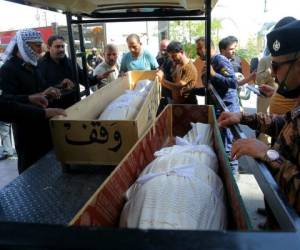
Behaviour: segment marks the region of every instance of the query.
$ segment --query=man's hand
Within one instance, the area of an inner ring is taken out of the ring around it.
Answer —
[[[268,97],[270,97],[275,93],[275,89],[271,86],[265,84],[261,84],[259,87],[259,90],[263,93]]]
[[[48,88],[42,92],[43,95],[49,98],[56,99],[60,99],[61,95],[61,93],[59,89],[52,87],[50,87]]]
[[[42,94],[38,93],[40,94],[35,94],[28,96],[29,101],[33,104],[41,107],[46,108],[48,105],[48,101],[46,97]]]
[[[63,89],[70,89],[74,88],[75,85],[72,80],[71,80],[67,78],[66,78],[58,85]]]
[[[239,157],[243,155],[247,155],[257,159],[263,160],[264,157],[266,153],[269,148],[266,144],[256,139],[252,138],[247,138],[249,139],[239,139],[233,143],[231,151],[231,159],[234,160],[238,159]]]
[[[218,119],[218,123],[219,127],[228,127],[234,124],[236,124],[240,123],[242,117],[242,113],[238,112],[222,112]]]
[[[164,72],[162,70],[158,70],[156,73],[156,75],[158,78],[161,83],[164,77]]]
[[[107,78],[111,73],[115,71],[114,69],[112,70],[107,71],[102,74],[99,74],[96,76],[97,80],[101,80],[100,81]]]
[[[46,110],[45,108],[46,118],[50,118],[58,115],[67,116],[66,112],[65,111],[65,110],[57,108],[47,108]]]

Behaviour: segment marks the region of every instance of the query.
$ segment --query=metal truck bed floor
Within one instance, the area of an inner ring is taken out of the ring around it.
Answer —
[[[0,190],[0,221],[11,221],[54,224],[67,224],[94,192],[109,174],[113,167],[107,167],[105,170],[96,166],[88,167],[83,166],[79,168],[73,169],[71,173],[63,173],[60,164],[55,158],[54,153],[50,152],[44,157],[21,175],[4,188]]]

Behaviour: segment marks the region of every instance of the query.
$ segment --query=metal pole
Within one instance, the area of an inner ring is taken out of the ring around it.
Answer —
[[[86,54],[84,40],[82,28],[82,24],[79,24],[78,22],[78,28],[79,36],[80,46],[82,62],[83,74],[83,81],[85,81],[81,83],[85,86],[85,94],[86,96],[90,95],[90,91],[88,79],[87,65]],[[81,16],[77,18],[79,22],[82,21],[82,17]]]
[[[207,86],[210,81],[210,74],[211,56],[211,0],[206,0],[205,3],[205,34],[206,40],[205,38],[206,56],[206,66],[207,64],[206,71],[206,84]],[[205,99],[205,103],[208,104],[209,100],[208,91],[206,91]]]
[[[72,23],[72,14],[69,12],[66,13],[67,24],[68,34],[70,50],[70,54],[72,66],[72,75],[75,82],[77,102],[78,101],[80,100],[80,92],[79,81],[77,63],[76,58],[76,54],[74,40],[73,36]]]

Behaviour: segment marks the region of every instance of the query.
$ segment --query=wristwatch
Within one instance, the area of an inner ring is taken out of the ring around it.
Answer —
[[[270,149],[268,151],[267,149],[266,155],[265,153],[264,159],[266,162],[270,162],[278,160],[280,156],[278,152],[276,150]]]

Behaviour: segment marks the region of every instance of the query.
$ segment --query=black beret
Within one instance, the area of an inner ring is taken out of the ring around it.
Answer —
[[[279,56],[289,54],[295,52],[300,51],[300,20],[296,20],[288,24],[276,29],[276,28],[270,32],[267,36],[267,44],[268,48],[270,51],[272,56]]]

